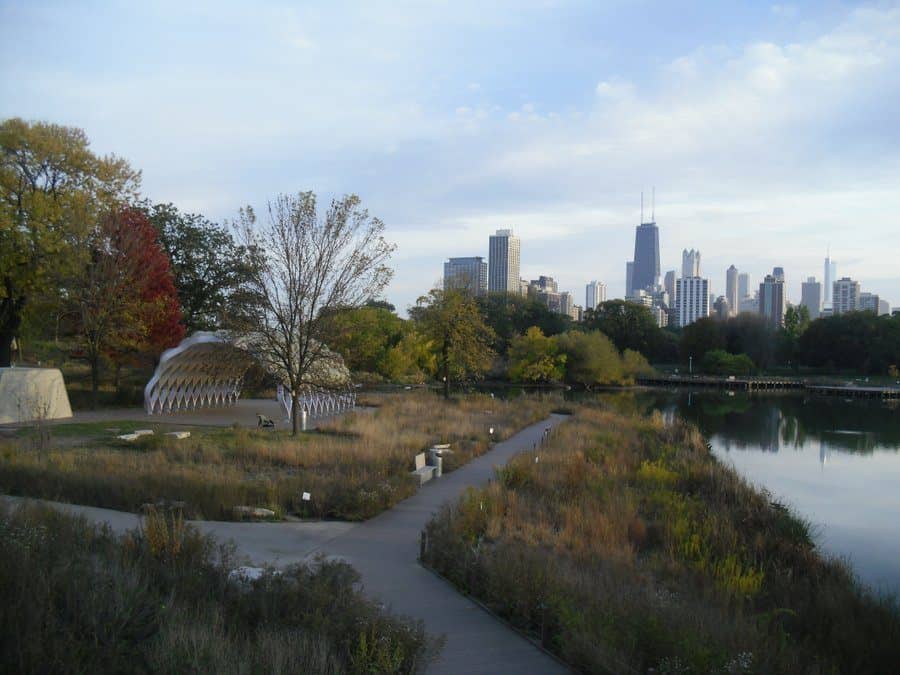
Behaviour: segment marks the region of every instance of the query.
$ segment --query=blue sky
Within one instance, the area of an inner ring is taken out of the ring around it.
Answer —
[[[46,120],[85,128],[96,151],[117,153],[142,170],[146,196],[221,220],[233,217],[243,203],[261,207],[275,193],[312,189],[324,196],[356,191],[398,245],[388,297],[402,309],[438,281],[446,256],[487,255],[487,237],[497,228],[512,227],[522,238],[523,276],[551,275],[583,302],[584,284],[594,278],[607,282],[611,296],[623,294],[625,262],[631,258],[642,190],[654,187],[664,269],[679,268],[681,248],[699,248],[714,292],[724,293],[725,269],[733,263],[756,283],[776,265],[785,267],[790,300],[799,301],[801,279],[822,276],[822,260],[829,243],[840,270],[899,306],[900,297],[900,2],[622,2],[258,2],[0,2],[0,115]]]

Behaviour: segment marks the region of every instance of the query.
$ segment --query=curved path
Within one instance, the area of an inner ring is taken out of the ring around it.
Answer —
[[[554,427],[567,418],[561,415],[552,415],[549,419],[526,428],[506,441],[496,444],[492,450],[455,471],[427,483],[414,495],[387,511],[363,523],[327,522],[305,523],[243,523],[191,521],[197,528],[222,540],[233,539],[240,553],[256,564],[284,565],[303,560],[317,553],[340,557],[354,566],[361,575],[365,592],[397,612],[422,621],[430,635],[445,637],[445,644],[438,657],[428,668],[429,673],[465,674],[488,673],[566,673],[565,667],[418,563],[420,533],[435,512],[445,503],[458,497],[467,487],[484,485],[494,474],[494,467],[505,463],[515,454],[539,445],[548,427]],[[62,509],[83,515],[91,520],[108,522],[114,530],[123,531],[137,526],[137,515],[98,508],[59,504]]]

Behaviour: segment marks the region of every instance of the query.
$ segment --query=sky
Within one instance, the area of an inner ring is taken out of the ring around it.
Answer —
[[[625,261],[631,260],[642,192],[655,191],[655,217],[660,229],[662,271],[680,268],[682,248],[698,248],[713,293],[725,293],[725,269],[733,263],[756,284],[775,266],[785,267],[789,300],[797,302],[806,276],[821,278],[827,248],[839,270],[900,307],[900,2],[800,2],[774,5],[756,1],[566,2],[552,0],[411,2],[57,2],[0,0],[0,119],[14,116],[83,128],[97,153],[115,153],[143,171],[143,194],[221,222],[235,217],[242,204],[261,209],[276,194],[313,190],[323,198],[355,192],[397,245],[387,298],[402,310],[439,282],[446,257],[487,255],[489,234],[510,227],[522,240],[522,277],[552,276],[582,304],[587,281],[605,281],[610,298],[625,294]]]

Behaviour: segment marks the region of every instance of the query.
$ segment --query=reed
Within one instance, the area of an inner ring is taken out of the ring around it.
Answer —
[[[492,441],[502,439],[529,424],[544,418],[559,401],[553,396],[525,396],[509,402],[484,395],[471,395],[448,401],[426,390],[408,393],[378,396],[378,408],[361,410],[327,421],[319,430],[296,437],[280,432],[241,429],[195,430],[190,439],[174,440],[158,434],[130,444],[112,439],[73,444],[71,437],[61,437],[58,446],[38,452],[23,439],[8,440],[0,449],[0,492],[134,511],[146,503],[183,502],[186,514],[192,518],[231,519],[235,505],[265,506],[280,515],[295,514],[302,517],[359,520],[370,518],[414,493],[417,484],[410,476],[415,455],[436,443],[452,443],[454,451],[443,466],[449,472],[488,450]],[[303,492],[311,493],[311,500],[302,500]]]
[[[817,550],[808,525],[715,459],[697,429],[680,423],[665,425],[660,416],[642,417],[616,412],[599,405],[578,407],[572,420],[560,426],[544,447],[517,455],[486,489],[471,491],[439,513],[428,526],[424,562],[525,630],[581,672],[753,672],[776,673],[891,672],[900,661],[900,614],[894,599],[874,596],[860,585],[843,562],[827,558]]]

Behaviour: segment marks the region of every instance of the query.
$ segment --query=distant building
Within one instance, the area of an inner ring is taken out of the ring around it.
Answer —
[[[670,305],[674,304],[676,293],[676,274],[675,270],[666,271],[664,285],[665,290],[668,295],[668,302]]]
[[[527,297],[530,285],[529,281],[524,279],[519,279],[519,294],[523,297]]]
[[[606,301],[607,297],[607,291],[606,286],[604,283],[594,280],[586,285],[585,305],[585,309],[594,309],[600,304]]]
[[[653,307],[653,295],[645,290],[639,289],[634,289],[632,295],[627,299],[631,302],[648,307]]]
[[[558,292],[558,283],[552,277],[541,275],[539,278],[530,282],[530,287],[535,292],[551,292],[555,293]]]
[[[885,299],[879,299],[879,310],[878,312],[879,316],[884,315],[891,315],[891,309],[889,301]]]
[[[626,288],[625,297],[627,298],[631,297],[634,289],[633,281],[633,277],[634,263],[630,261],[626,263]]]
[[[739,314],[747,313],[758,314],[759,312],[759,302],[757,294],[744,296],[740,301],[739,308]]]
[[[759,313],[765,317],[768,324],[774,328],[784,326],[784,316],[786,307],[785,300],[783,274],[780,278],[773,275],[767,275],[759,289],[758,301]]]
[[[498,292],[519,294],[520,290],[520,239],[514,236],[511,229],[498,229],[495,235],[489,237],[489,252],[488,291],[493,292]]]
[[[860,308],[860,283],[847,277],[834,281],[832,291],[832,306],[834,315],[856,311]]]
[[[570,316],[573,320],[577,320],[574,310],[574,299],[571,293],[567,291],[559,292],[559,313],[565,315]]]
[[[773,267],[773,276],[778,280],[784,282],[785,280],[784,267]]]
[[[738,273],[738,300],[739,302],[748,297],[749,297],[749,273]]]
[[[480,256],[478,257],[471,257],[449,258],[449,261],[444,263],[444,289],[464,289],[474,295],[482,295],[487,292],[488,263]]]
[[[726,289],[725,298],[728,304],[729,316],[733,316],[737,314],[739,305],[738,280],[738,270],[733,264],[726,270]]]
[[[708,279],[692,276],[679,278],[676,282],[676,298],[675,302],[677,321],[678,326],[683,327],[691,324],[700,318],[709,316],[709,284]]]
[[[714,315],[719,319],[727,319],[731,314],[731,309],[728,301],[725,296],[720,296],[714,301],[713,307]]]
[[[631,289],[652,290],[659,284],[660,266],[659,232],[655,222],[647,222],[636,226],[632,277],[631,284]]]
[[[811,321],[819,318],[822,307],[822,287],[820,283],[815,280],[815,277],[808,277],[806,282],[802,282],[801,305],[807,308]]]
[[[832,307],[833,285],[837,278],[837,263],[831,260],[829,252],[824,261],[824,288],[823,307]]]
[[[689,251],[687,249],[683,250],[682,269],[682,277],[700,277],[700,265],[701,255],[699,250],[692,249]]]
[[[865,292],[859,294],[859,304],[858,309],[861,311],[870,311],[876,314],[879,314],[880,308],[880,297],[876,294]]]
[[[584,320],[584,308],[580,305],[573,305],[573,311],[571,315],[574,321],[580,322]]]

